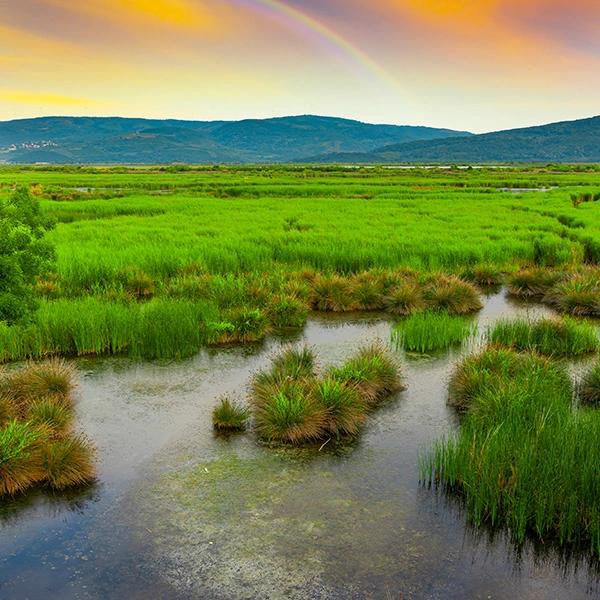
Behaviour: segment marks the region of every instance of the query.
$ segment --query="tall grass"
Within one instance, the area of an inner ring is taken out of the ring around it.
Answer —
[[[509,348],[526,351],[534,351],[544,355],[561,357],[570,356],[577,356],[597,351],[599,347],[598,329],[592,324],[566,318],[564,319],[543,319],[536,321],[532,321],[520,319],[499,321],[489,332],[489,340],[493,343]]]
[[[507,526],[516,542],[521,544],[529,532],[546,541],[556,540],[559,544],[585,546],[592,554],[600,555],[600,479],[597,474],[600,446],[597,441],[600,430],[600,420],[595,412],[572,410],[572,387],[567,379],[557,380],[555,366],[539,363],[536,369],[498,369],[493,381],[477,386],[468,403],[469,409],[457,434],[439,442],[422,463],[422,477],[429,482],[440,481],[448,491],[460,493],[466,505],[470,519],[477,525],[486,522],[494,526]],[[480,361],[480,383],[485,380],[485,361]]]
[[[476,327],[472,322],[463,317],[452,316],[444,312],[427,312],[412,315],[401,321],[394,327],[393,338],[398,345],[406,350],[416,352],[428,352],[445,349],[453,345],[462,343],[475,333]]]

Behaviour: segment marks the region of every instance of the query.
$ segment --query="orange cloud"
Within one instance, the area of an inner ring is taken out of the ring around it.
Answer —
[[[187,30],[213,30],[217,28],[217,21],[210,12],[202,4],[188,0],[88,0],[84,2],[72,2],[72,0],[46,0],[46,3],[73,13],[78,13],[91,18],[98,18],[122,25],[128,25],[138,26],[141,21],[155,25]]]

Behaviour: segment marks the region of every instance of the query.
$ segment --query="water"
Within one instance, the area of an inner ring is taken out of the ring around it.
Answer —
[[[274,339],[261,346],[205,352],[188,361],[139,363],[127,359],[81,360],[77,412],[80,428],[98,444],[99,483],[76,497],[52,497],[38,493],[1,506],[0,589],[1,599],[184,598],[445,598],[549,598],[595,598],[600,592],[598,577],[582,558],[561,559],[549,548],[543,553],[530,543],[518,551],[502,532],[494,534],[469,528],[461,508],[441,494],[418,485],[418,456],[436,439],[457,427],[457,418],[445,403],[448,377],[461,354],[461,349],[427,357],[403,357],[408,388],[371,416],[361,438],[350,447],[325,446],[321,451],[280,451],[259,445],[251,433],[227,439],[213,436],[209,417],[216,398],[224,393],[243,393],[252,373],[266,364],[281,342]],[[313,318],[298,338],[314,346],[325,365],[342,361],[362,342],[378,338],[389,341],[392,323],[370,316]],[[500,317],[543,314],[547,309],[511,303],[501,293],[490,296],[477,319],[480,331]]]

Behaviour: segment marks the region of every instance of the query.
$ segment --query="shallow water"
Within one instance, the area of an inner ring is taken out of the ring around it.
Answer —
[[[419,485],[418,458],[434,440],[458,427],[456,416],[445,404],[447,379],[463,348],[432,356],[403,356],[408,388],[371,416],[360,440],[350,447],[325,446],[321,451],[280,451],[259,446],[251,433],[227,439],[213,436],[209,417],[216,398],[224,393],[243,393],[252,373],[265,365],[282,342],[274,339],[261,346],[205,352],[190,360],[174,362],[135,362],[127,359],[81,360],[77,410],[80,427],[98,446],[99,482],[94,488],[72,499],[35,494],[0,507],[0,598],[249,598],[593,598],[600,594],[598,575],[581,559],[562,560],[548,548],[544,554],[530,544],[517,551],[504,534],[471,530],[461,509],[439,493]],[[313,318],[298,338],[314,346],[325,365],[342,361],[364,341],[390,338],[391,323],[372,316]],[[501,293],[490,296],[477,318],[480,333],[499,317],[544,314],[548,309],[509,302]]]

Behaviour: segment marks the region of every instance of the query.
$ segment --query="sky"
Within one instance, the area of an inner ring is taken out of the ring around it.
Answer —
[[[205,120],[255,118],[300,114],[334,115],[376,123],[426,125],[481,132],[600,115],[600,0],[59,0],[0,0],[0,120],[50,115],[94,115]]]

